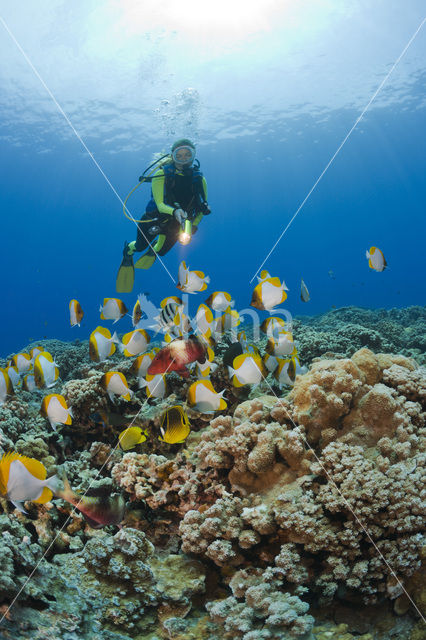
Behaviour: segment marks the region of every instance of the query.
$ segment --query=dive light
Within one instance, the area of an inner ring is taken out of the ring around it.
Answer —
[[[181,228],[178,238],[179,242],[183,245],[187,245],[190,241],[192,237],[192,223],[187,217],[186,219],[182,221]]]

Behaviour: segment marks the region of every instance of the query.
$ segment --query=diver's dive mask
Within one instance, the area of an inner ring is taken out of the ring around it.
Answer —
[[[174,162],[179,165],[186,166],[191,166],[195,159],[196,152],[195,149],[188,145],[183,145],[176,148],[172,153],[172,157]]]

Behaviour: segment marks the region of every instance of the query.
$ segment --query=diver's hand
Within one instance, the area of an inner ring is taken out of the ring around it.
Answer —
[[[200,211],[204,214],[202,215],[207,215],[211,214],[211,210],[207,202],[202,202],[200,207]]]
[[[182,224],[182,221],[186,219],[187,217],[187,215],[185,211],[179,208],[175,209],[174,208],[173,215],[174,217],[179,224]]]

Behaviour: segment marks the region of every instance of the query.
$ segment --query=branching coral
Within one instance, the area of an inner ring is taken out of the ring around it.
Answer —
[[[43,548],[38,544],[32,541],[29,531],[18,519],[2,514],[0,518],[0,601],[15,596],[22,587],[26,596],[45,601],[46,585],[46,576],[49,572],[49,565],[47,561],[42,560]],[[40,569],[31,581],[27,583],[27,576],[41,560]]]
[[[418,568],[425,516],[424,497],[424,415],[421,404],[421,375],[410,361],[401,359],[405,366],[389,365],[389,358],[382,359],[363,349],[350,360],[321,361],[305,376],[298,379],[290,398],[267,410],[258,399],[241,405],[233,416],[216,418],[202,435],[194,453],[203,469],[213,469],[244,497],[229,492],[207,509],[188,512],[180,526],[183,549],[210,557],[218,565],[242,563],[248,551],[255,545],[261,558],[270,563],[270,554],[265,549],[278,537],[283,544],[275,560],[288,582],[310,585],[329,601],[340,587],[340,596],[357,591],[363,594],[366,601],[375,601],[379,595],[393,597],[387,586],[393,570],[403,580]],[[289,415],[300,417],[317,446],[318,462],[313,463],[313,452],[306,453],[303,427],[289,425]],[[291,565],[299,558],[300,571],[291,572]],[[258,446],[263,450],[260,460],[252,455]],[[395,388],[387,385],[390,374]],[[403,386],[404,372],[408,381]]]
[[[264,570],[252,568],[248,570],[239,570],[229,583],[234,595],[225,599],[208,603],[207,608],[213,620],[224,627],[224,639],[240,638],[244,640],[281,640],[285,637],[298,638],[305,636],[312,628],[314,621],[313,617],[306,614],[310,606],[301,600],[298,596],[282,591],[282,582],[276,571],[271,568]]]
[[[83,379],[73,379],[65,383],[62,390],[62,394],[66,397],[68,406],[72,407],[73,413],[76,421],[82,420],[86,420],[91,413],[107,407],[107,402],[106,397],[100,384],[104,372],[90,369],[87,377]]]
[[[229,469],[229,480],[233,489],[243,493],[250,491],[258,491],[272,485],[284,476],[286,481],[307,472],[312,458],[310,452],[305,449],[302,428],[290,429],[284,424],[271,420],[272,413],[269,405],[263,402],[261,397],[239,405],[234,414],[234,418],[227,416],[214,419],[207,430],[202,435],[199,443],[194,450],[194,457],[199,461],[200,469]],[[287,421],[290,415],[286,411]]]
[[[180,454],[173,461],[161,455],[128,453],[112,469],[112,477],[119,486],[131,495],[133,500],[143,501],[153,510],[163,508],[183,516],[187,511],[212,502],[221,494],[222,488],[220,484],[212,481],[212,474],[202,473],[197,469]]]
[[[142,449],[150,453],[125,453],[115,447],[117,434],[134,416],[124,415],[122,403],[109,412],[111,432],[103,433],[89,416],[111,406],[98,382],[111,362],[96,366],[72,360],[62,392],[75,413],[74,425],[44,437],[46,422],[38,416],[42,394],[20,392],[0,409],[1,447],[13,447],[44,462],[50,475],[61,460],[74,489],[81,493],[91,484],[114,490],[113,482],[125,491],[131,502],[123,527],[116,535],[91,529],[75,514],[52,545],[50,561],[44,561],[25,594],[40,600],[50,613],[37,612],[37,625],[47,630],[46,617],[69,610],[59,596],[51,606],[46,597],[50,587],[72,594],[67,625],[74,625],[76,637],[86,637],[87,629],[101,639],[155,634],[170,638],[191,638],[194,617],[188,622],[193,596],[203,593],[206,568],[210,590],[205,599],[224,597],[207,605],[212,620],[199,624],[209,637],[235,638],[247,640],[310,636],[313,620],[307,613],[308,605],[298,598],[309,590],[309,602],[334,603],[344,600],[356,604],[391,599],[400,613],[406,605],[400,583],[417,596],[425,519],[425,412],[426,386],[423,370],[403,355],[376,354],[364,347],[352,355],[354,343],[383,348],[387,329],[393,342],[407,346],[406,335],[398,336],[393,319],[384,315],[375,335],[362,324],[372,321],[368,311],[338,333],[335,344],[345,358],[316,360],[306,375],[298,376],[292,392],[285,397],[259,396],[260,388],[251,391],[250,400],[240,403],[247,389],[229,394],[227,412],[209,421],[191,415],[192,432],[182,448],[174,449],[156,441],[161,411],[184,396],[186,386],[178,376],[171,377],[172,395],[143,412],[142,425],[149,421],[153,427]],[[30,518],[20,515],[6,528],[6,515],[0,517],[0,532],[3,545],[1,595],[7,602],[55,534],[72,507],[56,500],[46,505],[29,505]],[[114,368],[127,371],[130,363],[116,357]],[[52,622],[52,638],[61,637],[61,624]],[[323,327],[327,336],[335,324],[333,317]],[[220,366],[215,375],[225,375]]]

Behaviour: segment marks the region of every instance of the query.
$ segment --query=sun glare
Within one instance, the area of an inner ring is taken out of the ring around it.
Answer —
[[[142,3],[138,0],[121,0],[117,5],[121,14],[122,25],[129,35],[139,33],[153,31],[177,32],[180,36],[203,42],[204,46],[208,47],[218,44],[229,44],[238,42],[250,36],[267,32],[276,26],[291,3],[289,0],[156,0],[148,0]]]

